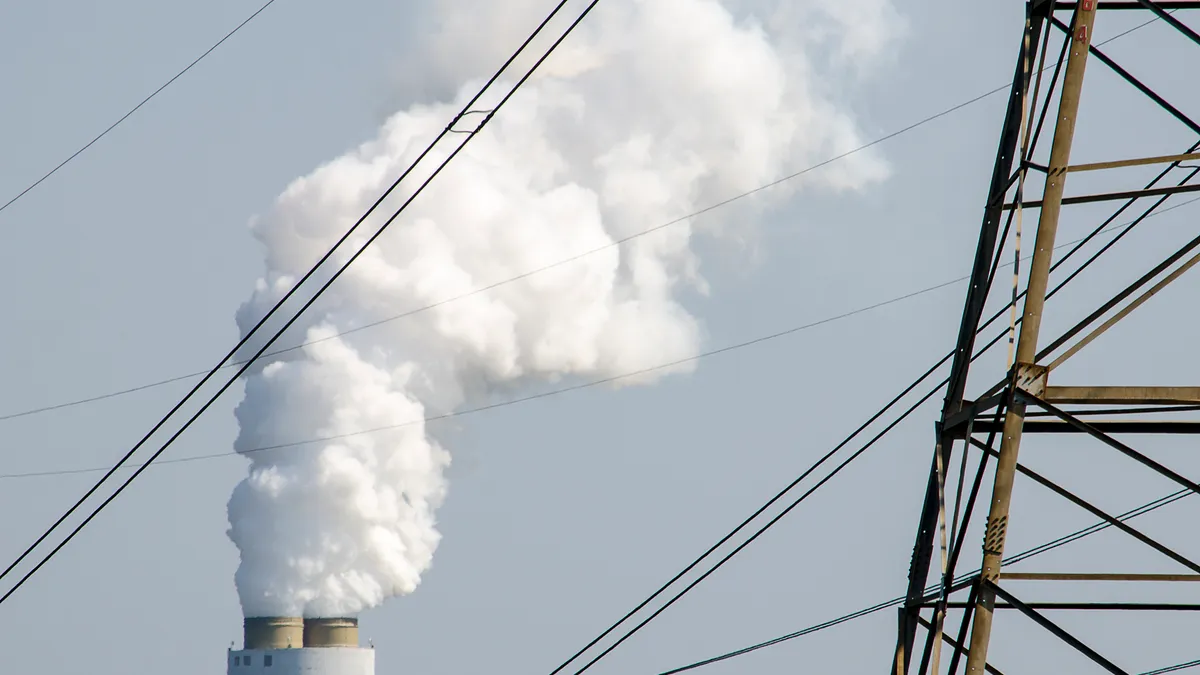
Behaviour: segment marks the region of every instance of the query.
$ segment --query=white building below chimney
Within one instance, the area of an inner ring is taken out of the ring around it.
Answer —
[[[369,648],[349,647],[330,647],[324,648],[246,649],[229,652],[227,674],[234,675],[374,675],[374,650]]]
[[[228,651],[227,675],[375,675],[374,649],[358,647],[358,620],[351,618],[328,618],[304,619],[297,617],[255,617],[245,619],[244,649]]]

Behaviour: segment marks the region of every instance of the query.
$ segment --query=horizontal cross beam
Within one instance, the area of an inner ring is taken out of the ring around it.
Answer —
[[[1146,10],[1147,8],[1140,3],[1135,1],[1112,0],[1108,1],[1101,0],[1097,5],[1097,10]],[[1177,1],[1163,1],[1156,4],[1167,10],[1188,9],[1200,9],[1200,2],[1193,0],[1179,0]],[[1060,2],[1055,5],[1055,11],[1075,11],[1078,2]]]
[[[1164,405],[1200,403],[1200,387],[1156,386],[1047,386],[1043,398],[1049,402],[1060,404],[1134,405],[1145,404]]]
[[[1200,185],[1193,184],[1191,185],[1184,185],[1096,194],[1061,198],[1061,202],[1064,206],[1068,205],[1143,198],[1143,197],[1162,196],[1194,192],[1200,191]],[[1020,206],[1024,208],[1038,208],[1042,206],[1042,200],[1031,200],[1022,202]],[[1017,209],[1018,203],[1007,203],[1002,207],[1006,210]]]
[[[1184,153],[1186,154],[1167,155],[1133,159],[1120,160],[1072,165],[1067,167],[1067,172],[1081,172],[1125,167],[1177,162],[1181,162],[1195,159],[1200,160],[1200,153]]]
[[[1131,582],[1193,582],[1200,581],[1200,574],[1159,574],[1115,573],[1026,573],[1002,572],[1000,577],[1004,580],[1023,581],[1108,581]]]
[[[1049,611],[1061,610],[1066,611],[1088,611],[1092,610],[1105,611],[1200,611],[1200,604],[1154,603],[1109,603],[1067,602],[1030,602],[1023,605],[1029,609]],[[968,603],[960,602],[947,603],[947,609],[962,609],[968,607]],[[1019,608],[1011,604],[998,602],[994,605],[996,609],[1008,609]]]
[[[1103,433],[1111,435],[1132,434],[1143,434],[1147,435],[1162,434],[1192,435],[1200,434],[1200,422],[1192,421],[1173,421],[1169,420],[1155,421],[1127,420],[1109,421],[1099,420],[1089,422],[1092,428]],[[1045,433],[1050,434],[1089,433],[1074,425],[1064,422],[1033,420],[1026,420],[1023,427],[1024,433]],[[974,431],[978,433],[1001,432],[1004,423],[985,418],[974,422]]]

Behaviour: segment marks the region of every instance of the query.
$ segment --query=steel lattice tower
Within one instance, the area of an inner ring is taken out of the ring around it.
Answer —
[[[1102,386],[1097,382],[1059,382],[1055,370],[1107,330],[1132,315],[1142,304],[1200,262],[1200,236],[1196,236],[1061,334],[1047,340],[1042,331],[1050,280],[1060,218],[1077,205],[1111,204],[1146,217],[1173,195],[1200,190],[1191,180],[1200,170],[1185,163],[1200,161],[1200,140],[1176,154],[1132,157],[1088,164],[1070,162],[1087,69],[1106,67],[1126,84],[1126,95],[1151,101],[1200,138],[1200,126],[1092,43],[1094,27],[1113,11],[1131,12],[1159,21],[1200,51],[1200,36],[1175,14],[1200,8],[1200,2],[1027,1],[1024,28],[942,410],[911,563],[905,604],[901,609],[892,673],[1002,672],[987,660],[995,611],[1015,610],[1110,673],[1127,673],[1103,655],[1103,646],[1088,645],[1053,619],[1053,609],[1114,612],[1200,610],[1200,605],[1142,602],[1044,602],[1014,594],[1008,581],[1062,584],[1069,582],[1127,582],[1133,593],[1149,584],[1200,581],[1200,564],[1018,461],[1023,436],[1073,433],[1094,442],[1097,452],[1119,452],[1141,471],[1154,472],[1185,490],[1200,493],[1200,484],[1132,446],[1129,436],[1200,434],[1200,423],[1179,419],[1178,413],[1200,410],[1200,386]],[[1097,518],[1174,564],[1180,573],[1135,573],[1117,570],[1014,574],[1002,568],[1015,482],[1030,481]],[[1011,327],[983,346],[981,330],[1006,313],[983,319],[989,296],[1003,285],[996,275],[1011,231],[1018,246],[1022,214],[1037,222],[1030,264],[1012,277]],[[968,377],[977,354],[1009,338],[1009,368],[999,381],[968,400]],[[1152,181],[1122,190],[1067,196],[1067,185],[1076,174],[1087,172],[1118,182],[1130,167],[1162,169]],[[968,528],[985,517],[981,570],[975,574],[956,574]],[[1034,162],[1043,128],[1052,136],[1047,163]],[[947,500],[952,462],[961,463],[955,500]],[[958,626],[945,620],[950,609],[963,609]],[[1175,66],[1200,71],[1200,58]],[[1037,199],[1026,196],[1041,185]],[[990,492],[984,478],[992,475]]]

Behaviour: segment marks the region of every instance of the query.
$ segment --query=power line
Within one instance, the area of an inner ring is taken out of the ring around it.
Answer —
[[[428,305],[325,337],[301,343],[294,346],[265,353],[265,357],[274,356],[401,319],[517,281],[574,261],[602,250],[621,244],[719,207],[715,205],[702,211],[687,215],[607,245],[495,283]],[[208,371],[198,371],[94,396],[8,414],[0,415],[0,422],[100,401],[183,381],[203,375]],[[967,280],[970,276],[964,276],[937,284],[872,305],[821,320],[812,326],[807,325],[796,328],[801,330],[821,324],[839,320],[870,310],[938,290],[946,286]],[[1056,249],[1088,242],[1097,235],[1109,233],[1132,224],[1133,220],[1122,224],[1104,228],[1087,236],[1059,244]],[[1156,210],[1147,217],[1153,217],[1200,201],[1199,196],[1171,206]],[[244,365],[245,361],[235,361],[227,364],[221,368],[229,368]],[[0,479],[25,476],[21,475],[0,475]],[[96,469],[84,469],[67,473],[91,472]],[[1014,264],[1010,262],[1001,266],[1007,268]],[[1025,256],[1021,260],[1027,260],[1030,256]]]
[[[318,339],[264,354],[267,357],[273,357],[283,353],[295,351],[318,342],[353,333],[404,318],[483,293],[527,278],[612,248],[672,226],[719,209],[795,179],[870,148],[923,126],[1007,89],[1009,85],[1004,85],[934,114],[907,126],[840,154],[800,170],[720,201],[698,210],[637,233],[631,234],[626,237],[547,265],[487,285],[475,288],[470,291],[383,319]],[[209,371],[201,370],[129,388],[51,405],[33,408],[24,411],[2,414],[0,422],[7,420],[83,405],[127,395],[205,375]],[[1098,44],[1102,46],[1153,23],[1157,18],[1123,32]],[[245,362],[230,362],[221,368],[234,368]]]
[[[422,313],[542,273],[623,244],[721,208],[804,175],[895,137],[985,98],[996,92],[990,92],[885,136],[829,159],[688,214],[584,252],[488,285],[383,319],[327,336],[263,354],[269,357],[300,349],[306,346],[354,333]],[[209,371],[203,370],[180,375],[149,383],[86,398],[0,415],[0,422],[100,401],[182,381],[205,375]],[[239,361],[226,364],[222,368],[237,367],[245,363]]]
[[[773,525],[797,504],[810,495],[817,489],[826,482],[831,479],[840,471],[844,468],[851,462],[859,456],[874,443],[881,438],[897,424],[906,417],[914,410],[932,395],[932,393],[936,392],[936,387],[934,391],[919,401],[911,408],[898,419],[886,428],[854,454],[840,465],[833,470],[829,475],[824,478],[815,486],[799,498],[790,506],[786,509],[774,519],[767,524],[731,553],[719,562],[711,569],[702,576],[695,582],[690,586],[683,591],[674,598],[663,607],[658,610],[655,614],[645,621],[632,631],[625,636],[608,650],[592,661],[583,668],[578,672],[582,672],[595,663],[606,654],[618,645],[625,639],[630,636],[634,632],[643,626],[651,620],[660,612],[666,609],[672,603],[693,587],[718,568],[726,561],[751,542],[758,536],[763,533],[767,529]],[[208,406],[213,401],[216,399],[216,395],[210,400],[209,404],[206,404],[196,416],[193,416],[191,420],[178,432],[173,436],[171,440],[164,444],[162,448],[143,465],[133,477],[132,477],[124,484],[106,501],[95,511],[83,523],[56,548],[40,563],[27,575],[2,598],[0,598],[0,602],[6,599],[30,577],[34,573],[46,562],[51,558],[77,533],[85,526],[87,525],[94,516],[117,496],[133,479],[137,477],[137,475],[154,461],[169,445],[172,442],[177,438],[179,434],[183,432],[191,422],[195,420]],[[256,354],[255,358],[257,358],[263,354],[264,352],[287,328],[299,315],[298,313],[284,328],[284,329],[280,331],[268,342],[266,346]],[[348,263],[339,270],[339,275],[340,272],[345,270],[348,265],[357,257],[357,253]],[[322,288],[322,291],[330,285],[337,276],[336,274],[334,278],[329,281],[326,286]],[[321,291],[318,291],[317,296],[314,296],[312,300],[309,301],[309,305],[305,305],[306,309],[318,295],[319,296]],[[457,149],[454,154],[451,154],[450,158],[445,161],[448,162],[458,153]],[[888,138],[893,137],[899,133],[903,133],[903,131],[896,133],[892,136],[886,137],[880,140],[885,140]],[[588,12],[591,8],[595,6],[596,2],[594,1],[590,7],[589,5]],[[516,88],[514,88],[513,92],[509,92],[509,97],[515,92]],[[251,360],[244,363],[247,365],[255,359],[251,359]],[[391,220],[389,220],[387,224],[384,225],[385,229],[389,223],[390,225]],[[577,26],[578,21],[582,20],[583,16],[581,16],[579,20],[577,20],[576,24]],[[471,132],[472,137],[478,130],[477,128],[476,132]],[[915,128],[915,124],[914,126],[904,130],[905,131],[912,128]],[[442,167],[443,167],[447,164],[443,162]],[[583,15],[587,15],[587,11],[586,10]],[[434,176],[436,176],[438,172],[434,172]],[[363,249],[359,249],[359,253],[361,253]],[[297,284],[297,288],[303,281]],[[218,392],[217,396],[219,396],[221,392]],[[506,95],[505,99],[506,101],[508,97]],[[211,373],[216,371],[215,368]],[[383,232],[382,227],[380,232]],[[243,372],[246,369],[242,368]],[[230,386],[227,383],[226,387]],[[558,42],[554,44],[557,46]],[[936,117],[930,119],[936,119],[937,115]],[[282,304],[283,300],[279,303]],[[770,185],[766,186],[770,188]],[[918,384],[919,382],[922,380],[918,380]],[[222,392],[225,390],[222,388]],[[863,147],[869,147],[870,143],[868,146]],[[547,55],[550,53],[548,51]],[[518,83],[518,88],[520,85]],[[501,105],[504,103],[502,101]],[[393,215],[393,220],[395,217]],[[372,241],[374,238],[372,236]],[[318,267],[320,264],[318,262]],[[304,310],[302,308],[301,312]],[[822,462],[825,460],[823,458]],[[432,180],[432,177],[429,179]],[[428,181],[425,182],[428,184]],[[375,235],[378,236],[378,233]],[[316,269],[314,266],[314,270]],[[270,316],[268,313],[268,317]],[[258,325],[262,325],[261,323]]]
[[[465,142],[452,153],[395,213],[383,225],[317,292],[302,308],[265,344],[259,350],[234,377],[228,381],[213,397],[199,409],[177,432],[144,463],[118,489],[103,502],[61,542],[0,599],[1,604],[38,571],[85,527],[89,524],[92,519],[109,504],[168,448],[248,367],[250,363],[261,356],[294,323],[304,311],[306,311],[311,305],[357,258],[390,225],[399,214],[440,172],[450,162],[465,145]],[[577,672],[581,673],[599,660],[631,635],[642,628],[693,587],[734,556],[748,544],[772,526],[784,515],[833,477],[920,406],[919,406],[946,383],[943,381],[910,408],[882,432],[861,448],[806,493],[799,498],[783,512],[752,536],[749,540],[745,542],[730,554],[716,564],[715,566],[673,598],[668,603],[617,641],[618,642],[607,649],[606,651],[584,666],[584,668]],[[793,488],[804,476],[799,479],[767,503],[761,510],[742,523],[724,539],[694,562],[681,574],[654,593],[650,598],[611,627],[603,634],[557,669],[560,670],[656,597],[674,582],[674,581],[694,567],[724,542],[734,535],[759,514]],[[10,572],[25,556],[40,544],[68,516],[108,478],[138,448],[136,447],[110,470],[74,507],[40,537],[24,554],[7,569],[4,574]],[[887,412],[892,406],[919,384],[950,357],[947,355],[924,375],[919,378],[896,398],[888,404],[843,442],[843,445],[868,426],[877,418]],[[507,95],[496,108],[497,109],[513,95],[545,58],[548,58],[550,52],[547,52]],[[1165,197],[1161,198],[1141,216],[1133,221],[1122,234],[1128,233],[1131,229],[1147,217],[1151,216],[1152,211],[1166,199]],[[597,4],[598,0],[594,0],[566,33],[551,47],[551,52],[586,15]],[[1137,200],[1134,197],[1127,201],[1110,219],[1097,228],[1098,231],[1126,208]],[[831,457],[838,449],[836,448],[816,463],[816,464],[805,473],[805,477]],[[1056,268],[1068,259],[1081,248],[1078,246],[1057,262],[1052,269]],[[983,348],[981,351],[972,358],[976,358],[998,342],[999,336]],[[1074,273],[1077,274],[1099,257],[1099,253],[1087,261]],[[1066,283],[1065,281],[1052,291],[1047,297],[1050,297],[1064,286]],[[1166,175],[1174,165],[1165,170],[1152,183]],[[277,304],[276,309],[287,300],[287,295]],[[269,313],[255,328],[262,325],[271,314]],[[478,129],[475,132],[470,132],[467,141],[473,138]],[[1000,313],[998,313],[984,325],[989,325]],[[304,280],[303,278],[292,290],[293,293]],[[214,373],[219,369],[220,364],[212,372]],[[1093,232],[1089,237],[1094,236],[1097,232]],[[149,433],[142,442],[149,438]],[[310,275],[316,268],[310,270]],[[999,258],[997,257],[996,263],[998,264]],[[157,428],[151,431],[151,435]],[[993,276],[995,271],[993,268]]]
[[[906,598],[901,596],[825,622],[772,639],[664,672],[659,675],[673,675],[727,660],[817,632],[886,609],[901,606]],[[1073,542],[1111,527],[1111,522],[1099,521],[1090,526],[1015,555],[1005,561],[1004,565],[1012,565]],[[1192,494],[1189,489],[1183,489],[1147,503],[1115,517],[1119,521],[1124,522],[1166,506]],[[956,580],[960,582],[979,574],[977,570]],[[1168,669],[1142,674],[1153,675],[1172,671]],[[937,586],[929,586],[927,593],[936,590]],[[1183,668],[1179,666],[1173,666],[1174,670]]]
[[[847,466],[869,448],[873,444],[887,433],[932,395],[938,389],[936,388],[919,401],[899,418],[877,435],[849,458],[844,461],[829,474],[808,491],[795,501],[786,509],[739,546],[732,552],[716,564],[716,565],[706,572],[698,579],[678,594],[646,620],[630,631],[613,645],[609,647],[606,651],[598,656],[586,665],[578,672],[582,672],[594,664],[622,642],[650,621],[660,613],[681,597],[697,584],[717,569],[756,538],[777,522],[793,508],[825,483],[833,478],[839,472]],[[2,598],[0,598],[0,602],[1,602],[11,596],[32,574],[36,573],[41,566],[51,558],[76,534],[84,527],[88,524],[93,517],[116,497],[123,489],[129,485],[131,481],[135,478],[159,456],[170,444],[172,442],[201,414],[202,414],[211,402],[216,400],[216,396],[218,396],[229,386],[228,382],[224,388],[215,396],[194,416],[174,436],[155,453],[135,474],[119,488],[118,488],[116,492],[98,508],[73,532],[61,543],[28,574]],[[350,259],[328,283],[309,301],[301,311],[302,312],[319,296],[321,292],[331,284],[336,279],[338,275],[348,267],[348,265],[352,263],[359,253],[361,253],[365,248],[365,244],[364,247]],[[298,318],[299,314],[297,314],[265,345],[259,351],[254,358],[257,358],[263,354],[280,335]],[[456,156],[458,149],[456,149],[444,163],[438,168],[438,172],[452,159]],[[818,466],[832,455],[832,452],[816,464]],[[367,242],[367,245],[384,230],[381,228],[371,240]],[[508,97],[515,93],[516,88],[514,88],[504,100],[508,100]],[[433,176],[431,176],[429,180],[426,181],[425,185],[437,175],[437,171],[435,171]],[[382,227],[386,228],[392,221],[390,218],[389,221]],[[596,2],[595,1],[589,6],[588,10],[595,6]],[[582,15],[571,28],[573,28],[583,17]],[[924,376],[914,384],[914,386],[924,379]],[[478,130],[470,133],[472,138]],[[880,414],[881,414],[888,409],[886,407]],[[520,83],[516,86],[520,87]],[[554,46],[557,46],[557,41]],[[587,11],[583,13],[586,15]],[[245,368],[241,370],[244,372]],[[279,303],[282,304],[283,300]],[[233,379],[229,382],[232,383]],[[302,281],[299,283],[303,283],[303,279]],[[301,284],[297,284],[298,287]],[[252,362],[255,359],[251,359]],[[548,57],[549,52],[547,54]],[[503,101],[501,103],[502,106]]]
[[[793,501],[778,514],[757,530],[749,537],[642,621],[636,625],[577,671],[576,675],[583,673],[652,621],[663,612],[777,523],[800,504],[857,459],[914,412],[945,385],[944,381],[915,403],[836,467],[827,475]],[[788,491],[813,472],[842,447],[840,446],[824,456],[808,469],[786,489]],[[764,512],[765,507],[755,514]],[[709,551],[715,550],[719,544]]]
[[[450,155],[395,214],[360,248],[304,306],[299,313],[295,315],[257,352],[253,358],[248,361],[234,378],[230,380],[206,403],[153,455],[105,501],[96,509],[69,535],[11,589],[0,599],[0,603],[8,598],[49,560],[56,554],[104,508],[114,499],[163,452],[217,399],[246,369],[253,360],[259,358],[299,317],[301,313],[309,307],[365,249],[390,225],[399,214],[438,174],[478,132],[486,122],[490,120],[495,111],[506,102],[527,79],[531,76],[533,72],[567,36],[597,4],[598,0],[594,0],[576,20],[566,32],[554,44],[532,68],[488,115],[478,128],[468,133],[468,137],[464,143],[454,150]],[[154,433],[190,398],[192,394],[223,366],[226,361],[245,343],[254,332],[258,330],[273,313],[282,306],[299,287],[306,282],[311,275],[320,267],[345,239],[349,237],[362,221],[361,219],[319,262],[299,281],[259,323],[255,328],[251,330],[225,359],[210,371],[203,381],[199,384],[145,437],[115,466],[111,469],[109,473],[70,510],[15,562],[0,576],[1,577],[8,573],[30,552],[35,548],[84,501],[93,494],[96,489],[118,468]],[[438,141],[436,140],[430,146],[404,175],[401,180],[415,167],[416,163],[422,160]],[[399,179],[368,212],[368,216],[399,182]],[[840,466],[829,476],[820,483],[829,479],[848,464],[850,460]],[[565,4],[564,0],[546,20],[548,22],[561,7]],[[453,124],[443,132],[443,135],[451,132]],[[500,76],[499,71],[490,83]],[[855,457],[862,453],[861,449]],[[483,94],[482,90],[477,97]],[[513,59],[517,58],[515,53]],[[365,220],[366,214],[362,219]],[[507,62],[504,67],[507,68]],[[442,136],[437,139],[440,140]]]
[[[157,461],[159,465],[189,462],[228,457],[326,442],[454,418],[510,406],[612,383],[622,380],[671,368],[705,358],[746,348],[861,314],[923,294],[959,283],[962,279],[951,281],[825,318],[708,351],[684,358],[617,375],[482,406],[417,419],[397,424],[335,435],[261,447],[238,452],[215,453]],[[8,479],[98,472],[108,470],[109,466],[88,468],[0,475],[0,479]]]
[[[1176,665],[1142,673],[1142,675],[1161,675],[1168,673],[1175,672],[1200,666],[1200,659],[1182,663]]]
[[[275,2],[275,0],[269,0],[189,64],[96,136],[57,165],[0,206],[0,212],[2,212],[53,175],[100,140],[135,113],[147,103],[185,74],[239,31]]]
[[[156,465],[165,465],[234,457],[266,451],[297,447],[397,429],[415,424],[425,424],[515,405],[594,387],[674,367],[705,358],[738,350],[846,319],[955,285],[970,278],[963,276],[888,299],[772,333],[700,353],[694,356],[604,378],[486,405],[418,419],[393,425],[260,447],[237,452],[212,453],[157,461]],[[109,470],[111,465],[93,467],[0,474],[2,480],[94,473]],[[1152,217],[1200,201],[1200,196],[1172,206],[1154,211],[1145,217]],[[1088,241],[1098,233],[1056,245],[1058,249]],[[1136,222],[1131,221],[1099,230],[1100,234],[1113,232]],[[1001,268],[1010,267],[1013,262],[1001,264]]]
[[[664,606],[660,608],[653,615],[631,630],[603,653],[584,666],[579,672],[581,673],[599,660],[626,639],[646,625],[668,607],[735,555],[746,546],[772,526],[788,512],[825,483],[833,478],[837,473],[841,471],[893,428],[906,418],[945,384],[945,380],[936,386],[891,424],[836,468],[816,485],[795,501],[783,512],[763,527],[735,550],[720,561],[712,568],[673,598]],[[948,354],[917,380],[857,430],[840,445],[820,460],[803,475],[777,495],[763,507],[740,525],[682,572],[653,594],[649,598],[611,627],[565,663],[557,669],[560,670],[588,649],[655,598],[681,577],[701,562],[717,548],[727,541],[745,526],[759,515],[827,460],[844,445],[851,440],[859,433],[881,416],[915,387],[939,367],[949,358]],[[48,556],[23,579],[17,586],[10,590],[4,598],[0,598],[0,602],[9,596],[27,579],[34,573],[59,550],[103,508],[139,474],[153,462],[157,456],[167,448],[165,444],[154,456],[139,468],[137,472],[119,488],[117,493],[113,495],[103,504]],[[1164,200],[1160,199],[1140,216],[1129,224],[1122,234],[1126,234],[1135,226],[1148,217],[1154,215],[1156,207],[1162,204]],[[1060,290],[1082,270],[1098,259],[1098,254],[1088,260],[1069,278],[1060,284],[1050,293],[1048,297],[1052,296]],[[1003,332],[984,347],[972,358],[977,358],[997,343]],[[1061,265],[1080,249],[1077,245],[1075,248],[1055,264],[1055,268]],[[1105,225],[1111,221],[1115,215],[1107,220],[1091,234],[1080,241],[1085,241],[1104,229]],[[1003,308],[985,324],[984,328],[991,323],[1004,312]],[[741,346],[745,346],[771,338],[759,338]],[[1118,210],[1117,215],[1121,212],[1135,200],[1131,200]],[[547,393],[533,396],[525,399],[541,398],[551,394]],[[168,443],[172,442],[186,428],[186,424]],[[488,407],[500,407],[511,403],[502,402]],[[287,325],[271,339],[277,339],[287,327]],[[271,345],[267,343],[260,351],[256,358]],[[599,382],[576,386],[580,388],[584,386],[593,386]],[[731,348],[724,348],[713,352],[730,351]],[[201,414],[197,413],[188,423],[189,424]],[[1166,176],[1166,170],[1159,177]],[[793,329],[783,333],[795,332]],[[1178,208],[1182,204],[1170,208]],[[209,403],[216,399],[214,397]],[[333,282],[332,278],[329,283]]]
[[[914,390],[953,356],[951,352],[944,356],[828,452],[689,564],[632,609],[568,658],[549,674],[556,675],[618,628],[661,595],[774,505],[837,453]],[[648,617],[628,631],[615,642],[577,671],[576,675],[585,671],[650,622],[773,525],[809,495],[856,459],[884,435],[901,422],[947,383],[947,378],[943,380],[875,437],[864,445],[817,484],[744,542]],[[978,352],[984,353],[999,340],[999,336]],[[998,251],[995,263],[1000,262]]]
[[[675,576],[555,669],[550,675],[555,675],[610,634],[678,581],[794,488],[809,475],[884,414],[953,356],[952,350],[828,453],[715,544]],[[759,536],[801,501],[843,469],[885,434],[914,412],[917,408],[948,383],[948,379],[944,379],[904,412],[881,433],[869,441],[778,516],[750,537],[751,541]],[[642,628],[746,546],[749,540],[718,562],[698,579],[670,599],[667,603],[629,631],[579,670],[576,675],[585,671]],[[1116,239],[1085,261],[1064,280],[1047,293],[1046,298],[1050,299],[1111,248],[1113,244],[1154,213],[1165,200],[1160,198],[1126,226]],[[1084,243],[1102,231],[1138,199],[1132,198],[1128,200],[1069,252],[1051,266],[1050,271],[1055,271],[1081,249]],[[987,320],[975,333],[980,333],[997,320],[1012,303],[1025,296],[1021,294]],[[971,361],[976,360],[1000,341],[1006,333],[1002,332],[972,355]],[[1149,182],[1152,187],[1177,166],[1179,162],[1173,162]],[[1003,246],[997,252],[988,281],[989,288],[999,266]],[[1187,182],[1198,172],[1192,171],[1180,184]]]
[[[601,658],[613,650],[619,644],[645,625],[667,607],[662,607],[646,620],[639,624],[627,633],[614,644],[612,645],[597,657],[588,663],[584,668],[577,672],[581,673]],[[1079,268],[1064,281],[1061,283],[1046,296],[1048,298],[1054,295],[1086,268],[1096,261],[1103,253],[1109,249],[1114,241],[1100,251],[1082,264]],[[1164,203],[1160,200],[1150,207],[1150,209],[1145,212],[1125,229],[1117,238],[1117,241],[1130,231],[1139,223],[1143,221],[1157,206]],[[945,385],[946,381],[944,380],[941,384],[937,386],[932,390],[925,397],[920,400],[912,407],[903,413],[901,415],[893,424],[893,426],[913,412],[921,403],[936,392],[940,387]],[[1085,240],[1095,236],[1096,234],[1110,222],[1122,213],[1127,208],[1131,206],[1134,202],[1134,200],[1128,200],[1125,204],[1118,209],[1105,223],[1102,223],[1100,227],[1088,237]],[[994,339],[971,357],[972,362],[974,360],[993,346],[998,342],[999,335],[996,340]],[[1163,170],[1157,177],[1153,179],[1152,184],[1157,182],[1167,175],[1170,170],[1178,166],[1178,162],[1173,162],[1168,168]],[[1059,261],[1052,266],[1051,269],[1052,270],[1060,266],[1065,259],[1070,257],[1081,248],[1083,244],[1081,243],[1080,245],[1075,247],[1064,259]],[[835,469],[833,473],[843,468],[847,464],[861,454],[861,452],[867,448],[863,447],[859,452],[852,456],[841,465]],[[746,653],[755,649],[764,647],[770,644],[775,644],[782,641],[778,639],[747,650],[742,650],[736,653],[739,654]],[[684,593],[685,593],[703,578],[703,576],[691,585],[684,589],[684,591],[672,598],[667,604],[668,606],[677,599]],[[1004,310],[1001,310],[976,331],[977,333],[985,328],[993,322],[998,317],[999,317]],[[997,264],[993,263],[991,275],[988,279],[988,287],[990,287],[991,282],[994,278]],[[1008,305],[1013,306],[1019,301],[1019,296],[1016,293]],[[830,625],[834,625],[848,619],[847,617],[843,617],[843,619],[837,620]],[[996,251],[997,261],[999,260],[998,256],[1002,253],[1003,247]],[[1191,177],[1195,175],[1195,172],[1186,177],[1183,182],[1189,181]],[[881,606],[867,611],[876,611],[883,608]],[[728,559],[728,555],[727,558],[717,563],[718,568],[722,562]],[[885,433],[893,427],[891,426],[885,429],[883,433]],[[712,572],[715,567],[709,570],[704,576]],[[599,641],[599,637],[591,643],[595,644]],[[868,445],[878,439],[877,437],[869,442]],[[655,595],[662,592],[665,589],[660,589]],[[945,362],[946,358],[944,358],[938,365]],[[1122,35],[1127,34],[1133,30],[1124,32]],[[772,523],[768,523],[767,527],[768,527],[776,521],[772,521]],[[718,658],[717,660],[722,660],[729,657]],[[902,602],[906,599],[902,598],[898,601]],[[860,616],[865,614],[860,613],[855,616]],[[928,372],[921,379],[928,376]],[[608,630],[610,631],[617,626],[615,624],[614,627]],[[1150,21],[1143,25],[1149,25]],[[790,639],[786,635],[784,639]],[[755,536],[761,533],[762,529]],[[1133,29],[1134,30],[1141,27],[1140,26]],[[890,407],[894,402],[889,404]],[[825,461],[823,457],[821,461]],[[736,549],[733,553],[737,553]],[[831,474],[827,479],[833,475]],[[644,601],[643,606],[646,604]],[[1007,225],[1006,227],[1006,233],[1007,231]],[[1022,296],[1025,294],[1019,294]],[[805,632],[811,632],[810,630]],[[935,365],[936,370],[937,365]],[[777,516],[776,520],[778,520]]]
[[[325,281],[302,307],[256,351],[254,355],[127,479],[56,546],[0,598],[0,603],[4,602],[35,574],[117,497],[177,439],[260,357],[281,337],[395,220],[406,209],[512,97],[595,7],[600,0],[592,0],[570,25],[487,113],[474,130],[466,132],[466,136],[375,232]],[[259,321],[218,364],[111,469],[78,501],[13,562],[0,576],[6,576],[72,514],[203,386],[324,264],[367,218],[434,149],[444,137],[454,132],[453,126],[465,115],[470,113],[474,106],[569,1],[562,0],[539,26],[496,72],[450,123],[425,149],[367,211]]]

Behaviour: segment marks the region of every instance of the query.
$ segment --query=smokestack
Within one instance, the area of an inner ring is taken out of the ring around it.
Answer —
[[[348,647],[358,647],[358,623],[356,618],[309,618],[303,620],[303,639],[305,648]]]
[[[227,658],[227,675],[254,675],[262,672],[271,675],[375,675],[374,648],[358,647],[358,621],[353,618],[323,618],[277,617],[254,617],[245,619],[245,645],[243,650],[228,649]]]
[[[304,620],[299,617],[249,617],[244,619],[244,649],[274,649],[303,648],[307,631]]]

